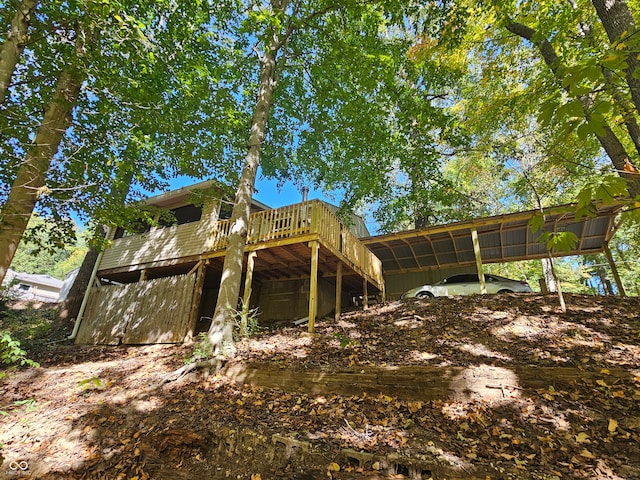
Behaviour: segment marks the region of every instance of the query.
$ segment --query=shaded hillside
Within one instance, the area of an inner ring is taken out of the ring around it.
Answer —
[[[375,306],[364,312],[347,312],[339,323],[327,318],[317,323],[317,336],[305,336],[305,327],[280,326],[239,344],[239,356],[226,364],[220,374],[205,377],[196,372],[176,382],[162,383],[166,375],[180,366],[193,347],[165,346],[114,348],[39,344],[34,351],[43,367],[20,372],[4,380],[0,403],[7,413],[0,426],[4,460],[0,473],[12,477],[11,462],[27,461],[30,478],[344,478],[574,478],[631,479],[640,477],[640,300],[605,297],[569,296],[567,314],[559,314],[555,296],[505,295],[398,302]],[[33,398],[31,408],[20,402]]]

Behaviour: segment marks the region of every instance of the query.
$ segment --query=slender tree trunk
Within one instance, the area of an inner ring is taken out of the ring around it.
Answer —
[[[71,322],[77,317],[88,285],[90,280],[93,269],[98,257],[98,250],[92,246],[90,247],[85,256],[67,296],[62,305],[58,318],[58,326],[63,327],[67,325],[67,322]]]
[[[591,0],[593,4],[611,43],[613,44],[617,42],[626,43],[624,37],[625,33],[630,36],[629,41],[634,43],[634,45],[638,45],[638,39],[630,35],[638,36],[638,30],[628,6],[624,0]],[[636,72],[640,72],[640,61],[638,58],[637,47],[633,48],[629,46],[624,46],[623,51],[629,52],[625,60],[627,66],[625,70],[626,81],[629,88],[632,100],[638,113],[640,113],[640,80]]]
[[[547,286],[548,292],[557,292],[557,284],[553,269],[553,260],[552,256],[547,258],[542,258],[541,261],[544,279]]]
[[[72,111],[78,99],[81,85],[81,72],[74,66],[69,66],[64,70],[59,78],[54,95],[45,113],[42,124],[38,127],[33,144],[28,151],[24,162],[19,169],[8,197],[0,213],[0,283],[4,277],[10,265],[36,204],[45,184],[45,175],[57,150],[65,132],[70,124]]]
[[[623,144],[608,125],[604,123],[603,128],[604,133],[596,135],[601,145],[609,157],[614,167],[620,176],[624,178],[627,182],[629,194],[633,197],[640,195],[640,175],[627,173],[626,167],[628,164],[630,157]],[[551,44],[548,40],[538,38],[537,32],[534,29],[516,22],[506,25],[507,30],[533,43],[538,49],[544,61],[551,70],[560,84],[564,77],[560,68],[561,64],[560,60]],[[581,101],[584,115],[586,120],[590,119],[589,106],[589,98],[582,97],[578,99]]]
[[[636,149],[637,154],[640,155],[640,127],[636,119],[637,114],[634,107],[622,91],[617,88],[612,77],[613,75],[611,71],[603,68],[603,75],[608,89],[615,102],[621,109],[623,118],[627,131],[633,142]]]
[[[64,326],[67,322],[75,320],[77,317],[92,275],[93,269],[98,258],[98,251],[94,246],[90,246],[81,265],[77,275],[61,308],[58,318],[59,325]],[[133,180],[134,168],[124,165],[123,181],[116,183],[110,192],[111,197],[115,199],[114,204],[124,206]],[[103,238],[108,232],[103,228],[97,228],[95,234],[95,238],[99,237]],[[99,222],[99,219],[93,218]]]
[[[18,7],[17,11],[12,20],[10,30],[6,40],[2,47],[0,54],[0,104],[4,103],[5,98],[14,72],[26,43],[31,16],[37,7],[39,0],[23,0]]]
[[[234,313],[238,305],[245,245],[249,226],[250,209],[257,171],[260,163],[261,148],[265,138],[267,123],[277,82],[276,59],[282,42],[278,34],[274,33],[264,54],[260,60],[259,90],[251,125],[248,149],[243,170],[236,193],[231,219],[232,226],[230,230],[217,302],[208,334],[209,341],[218,352],[222,348],[233,350],[233,335]]]

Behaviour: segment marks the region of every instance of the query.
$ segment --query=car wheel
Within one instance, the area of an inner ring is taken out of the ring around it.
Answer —
[[[434,296],[431,292],[425,291],[421,292],[420,292],[415,296],[418,298],[433,298]]]
[[[514,292],[508,289],[502,289],[497,292],[499,294],[512,293]]]

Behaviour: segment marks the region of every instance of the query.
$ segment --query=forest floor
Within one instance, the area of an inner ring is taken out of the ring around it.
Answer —
[[[0,381],[1,478],[83,479],[358,479],[408,478],[419,479],[556,479],[561,478],[640,479],[640,299],[567,295],[567,313],[560,313],[556,296],[510,294],[390,302],[343,314],[342,320],[320,319],[314,336],[305,335],[306,327],[287,324],[272,327],[238,343],[238,354],[217,374],[192,373],[176,381],[164,381],[193,354],[194,345],[165,345],[120,347],[78,346],[63,342],[69,327],[43,328],[52,317],[51,306],[13,305],[11,319],[22,319],[15,334],[40,367],[11,371]],[[0,330],[9,328],[7,317],[0,319]],[[28,327],[35,313],[40,325]]]

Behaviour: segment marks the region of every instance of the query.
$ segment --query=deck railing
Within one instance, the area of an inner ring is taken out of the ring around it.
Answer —
[[[293,238],[311,234],[317,234],[321,240],[342,254],[358,268],[370,277],[381,283],[382,279],[382,262],[362,244],[358,239],[334,214],[324,203],[317,200],[313,200],[283,207],[254,213],[249,218],[247,245]],[[218,222],[212,245],[212,251],[226,248],[227,240],[231,226],[230,220],[223,220]]]

